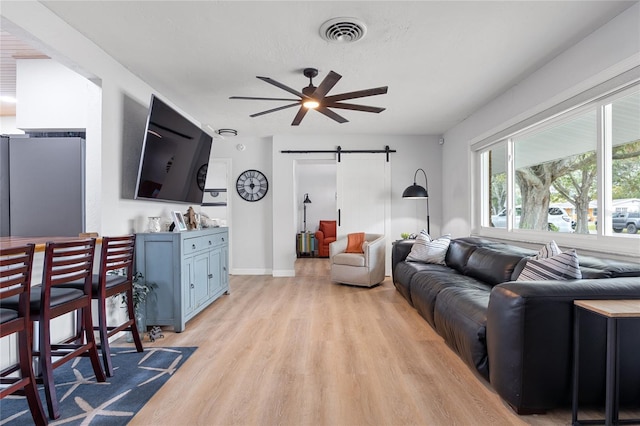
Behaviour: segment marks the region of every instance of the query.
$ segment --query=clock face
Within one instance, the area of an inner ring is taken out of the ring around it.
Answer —
[[[206,179],[207,174],[208,166],[209,165],[205,164],[198,169],[196,177],[197,183],[198,186],[201,191],[204,191]]]
[[[254,202],[263,198],[266,194],[268,190],[268,180],[259,170],[247,170],[240,174],[237,180],[236,187],[238,194],[247,201]]]

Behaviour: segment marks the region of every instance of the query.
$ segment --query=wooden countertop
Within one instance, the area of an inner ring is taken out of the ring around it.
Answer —
[[[57,237],[53,236],[45,237],[19,237],[15,236],[7,237],[0,237],[0,247],[7,248],[15,247],[31,243],[36,244],[35,251],[40,252],[45,250],[46,243],[50,241],[57,242],[80,240],[93,237],[97,239],[97,243],[101,242],[100,238],[93,234],[87,234],[86,236],[76,237]]]

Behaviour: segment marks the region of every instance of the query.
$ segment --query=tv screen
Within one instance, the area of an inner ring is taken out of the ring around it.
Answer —
[[[135,193],[135,199],[144,199],[201,204],[212,141],[212,137],[158,98],[152,95],[147,119]]]

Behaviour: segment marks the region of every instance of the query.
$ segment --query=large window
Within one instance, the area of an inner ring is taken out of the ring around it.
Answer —
[[[482,184],[481,193],[482,214],[481,223],[487,228],[500,228],[515,233],[530,232],[576,234],[640,238],[640,196],[640,90],[637,87],[591,102],[497,141],[480,152]],[[599,222],[598,211],[604,211],[605,215]]]

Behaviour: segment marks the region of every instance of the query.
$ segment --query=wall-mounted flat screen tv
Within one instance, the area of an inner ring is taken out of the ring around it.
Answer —
[[[202,204],[204,185],[213,137],[152,94],[147,120],[138,172],[135,194],[135,199],[143,199]]]

